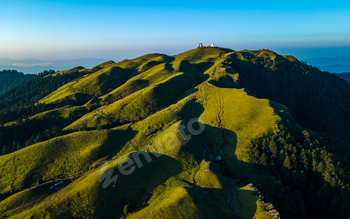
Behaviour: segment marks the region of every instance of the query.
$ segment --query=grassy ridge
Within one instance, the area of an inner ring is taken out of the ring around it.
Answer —
[[[14,162],[13,165],[5,165],[8,169],[2,170],[8,175],[15,168],[27,167],[9,178],[2,178],[3,191],[11,192],[11,187],[4,187],[13,181],[13,191],[23,191],[3,201],[1,205],[7,207],[6,215],[25,218],[27,214],[36,217],[46,217],[50,214],[54,217],[102,217],[108,212],[121,217],[137,218],[141,216],[153,218],[175,217],[194,218],[212,218],[221,215],[228,217],[234,215],[236,211],[230,203],[233,197],[230,180],[221,174],[219,166],[211,161],[217,157],[226,155],[225,162],[230,163],[227,159],[238,156],[240,160],[245,160],[244,145],[254,138],[274,129],[279,118],[266,100],[258,100],[243,90],[216,87],[208,82],[200,83],[208,77],[218,81],[218,85],[231,84],[237,80],[238,75],[222,65],[226,51],[218,48],[207,48],[194,50],[178,55],[173,58],[158,54],[149,55],[132,60],[126,60],[120,63],[108,62],[96,67],[93,72],[62,87],[42,101],[55,101],[73,94],[82,93],[90,95],[95,92],[102,96],[101,88],[103,81],[108,81],[114,68],[122,68],[134,76],[123,85],[102,98],[100,104],[110,101],[118,100],[84,115],[65,129],[70,130],[125,125],[112,131],[103,130],[99,131],[77,132],[28,147],[17,152],[1,157],[3,163]],[[154,151],[164,155],[129,176],[119,176],[116,186],[121,189],[114,191],[112,185],[104,190],[98,180],[100,169],[92,170],[110,156],[109,168],[117,170],[118,164],[135,153],[135,149],[148,151],[150,147]],[[194,136],[188,140],[184,140],[177,132],[181,124],[187,124],[188,119],[198,117],[207,125],[202,138]],[[56,193],[46,197],[45,184],[37,188],[22,190],[33,186],[39,179],[44,182],[67,177],[79,178]],[[29,201],[25,211],[14,210],[18,199],[24,199],[36,193],[37,204]],[[165,137],[170,133],[174,133],[181,147],[172,148],[172,144],[167,144]],[[53,110],[36,116],[47,116],[57,111]],[[160,149],[157,145],[159,141],[164,146]],[[42,167],[38,162],[47,164]],[[117,203],[114,197],[119,197]],[[227,145],[228,140],[232,145]],[[87,190],[91,192],[82,193]]]
[[[64,128],[69,134],[48,140],[0,157],[0,192],[11,196],[0,202],[0,217],[17,218],[173,218],[232,218],[245,216],[249,218],[272,218],[273,206],[255,196],[258,191],[250,185],[240,187],[232,182],[236,179],[262,186],[262,192],[267,193],[279,185],[276,177],[272,177],[269,171],[251,162],[250,144],[255,140],[274,132],[280,132],[278,124],[285,122],[289,111],[286,106],[261,97],[242,86],[250,80],[246,71],[251,64],[262,65],[267,73],[266,77],[272,81],[271,71],[276,71],[279,67],[276,63],[281,62],[301,64],[293,56],[281,56],[269,50],[240,51],[218,48],[199,48],[173,56],[158,54],[151,54],[117,63],[111,61],[103,63],[89,70],[80,68],[60,72],[53,76],[72,74],[78,70],[87,74],[61,87],[43,99],[41,103],[50,103],[64,100],[68,98],[85,99],[83,106],[68,106],[41,113],[31,117],[43,119],[59,115],[66,119],[76,114],[84,115]],[[135,166],[135,172],[129,175],[121,175],[119,167],[129,159],[135,161],[139,151],[153,152],[151,163],[141,155],[142,167]],[[197,118],[206,127],[201,135],[191,134],[186,124],[193,118]],[[69,185],[54,193],[48,192],[48,188],[61,179],[73,179]],[[107,187],[108,182],[100,180],[102,170],[113,170],[112,176],[118,175],[118,180]],[[188,138],[184,138],[178,131],[183,128]],[[102,162],[107,160],[108,164],[102,167]],[[97,108],[91,112],[92,106]]]
[[[148,85],[153,85],[167,78],[175,72],[180,72],[189,71],[193,72],[200,71],[209,66],[220,58],[222,55],[231,50],[227,50],[218,48],[206,48],[202,50],[195,49],[172,57],[160,54],[150,54],[131,60],[127,60],[117,63],[110,61],[99,65],[87,71],[87,75],[70,83],[47,96],[39,101],[42,103],[50,103],[60,101],[74,97],[74,94],[80,94],[81,98],[88,98],[94,96],[99,96],[107,94],[103,99],[106,100],[107,97],[114,101],[125,96],[130,94],[130,91],[121,91],[121,89],[117,89],[116,91],[111,91],[123,84],[131,77],[135,80],[139,79],[148,81]],[[63,75],[75,71],[85,71],[87,70],[77,67],[75,68],[57,73],[54,75]],[[137,91],[138,89],[133,88],[136,84],[129,82],[129,84],[125,85],[127,90]],[[190,64],[195,64],[196,68],[194,69]],[[187,62],[191,67],[184,65]]]

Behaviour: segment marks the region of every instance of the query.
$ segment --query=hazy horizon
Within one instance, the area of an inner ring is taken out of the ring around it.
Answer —
[[[306,1],[297,0],[290,4],[285,2],[275,1],[264,2],[258,1],[221,1],[219,5],[209,1],[179,1],[172,3],[161,1],[135,1],[119,2],[107,0],[97,1],[87,1],[75,0],[71,1],[59,0],[49,2],[40,0],[20,0],[16,2],[5,0],[1,2],[0,27],[3,33],[0,37],[0,58],[8,58],[17,59],[34,58],[46,60],[89,58],[97,58],[117,60],[128,59],[149,53],[164,53],[170,55],[176,54],[196,47],[198,43],[209,44],[213,41],[219,46],[230,48],[235,50],[268,48],[282,54],[289,54],[301,59],[316,57],[335,57],[350,54],[350,30],[347,26],[350,22],[350,3],[346,1]]]
[[[116,61],[120,61],[124,59],[130,59],[138,57],[146,54],[155,53],[159,53],[169,55],[174,55],[192,49],[196,48],[197,44],[192,47],[184,48],[154,49],[150,48],[141,50],[126,50],[117,50],[113,51],[109,50],[104,51],[102,50],[98,52],[92,51],[89,53],[85,53],[85,55],[79,56],[79,54],[73,54],[69,51],[65,52],[64,51],[56,56],[39,55],[37,54],[32,56],[23,54],[19,55],[8,55],[0,56],[0,59],[5,59],[7,58],[15,60],[36,59],[46,61],[66,60],[87,59],[103,59]],[[301,60],[312,58],[322,57],[329,58],[335,58],[341,56],[350,56],[350,47],[332,47],[328,48],[268,48],[282,55],[292,55]],[[245,47],[235,48],[227,46],[223,46],[219,45],[220,47],[229,48],[235,50],[241,50],[245,49],[254,50],[262,49],[268,47]]]

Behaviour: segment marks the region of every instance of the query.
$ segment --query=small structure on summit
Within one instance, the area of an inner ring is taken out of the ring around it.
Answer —
[[[201,44],[200,42],[198,48],[212,47],[218,47],[216,46],[215,45],[213,41],[212,44],[209,46],[203,46],[202,42]]]

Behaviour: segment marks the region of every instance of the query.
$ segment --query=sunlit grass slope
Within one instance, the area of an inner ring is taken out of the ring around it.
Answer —
[[[179,72],[186,73],[186,75],[192,75],[197,79],[189,78],[183,78],[182,83],[186,83],[189,79],[195,86],[207,78],[204,72],[222,58],[220,57],[228,51],[220,48],[206,48],[204,49],[196,49],[174,56],[168,56],[160,54],[154,54],[146,55],[136,59],[130,60],[125,60],[117,65],[123,68],[136,68],[139,74],[128,81],[122,86],[114,90],[102,97],[103,100],[107,102],[112,102],[123,98],[131,94],[148,86],[155,85]],[[178,83],[175,80],[174,83]]]
[[[215,211],[211,206],[202,200],[201,196],[192,191],[189,187],[176,187],[176,188],[165,191],[155,199],[151,200],[153,203],[149,206],[142,210],[132,215],[127,218],[160,218],[158,219],[167,218],[215,218],[218,216]]]
[[[112,131],[102,130],[100,131],[78,132],[56,138],[30,146],[16,152],[6,155],[0,157],[1,176],[0,177],[0,189],[1,193],[15,192],[33,186],[39,181],[44,182],[61,178],[74,177],[88,170],[95,161],[111,155],[114,151],[123,146],[122,144],[127,136],[124,131]],[[119,146],[114,143],[117,138],[119,141]]]
[[[54,77],[56,76],[65,74],[69,74],[77,72],[85,72],[87,71],[84,67],[80,66],[76,66],[78,67],[75,67],[71,69],[66,70],[57,72],[57,73],[50,75]]]
[[[116,88],[124,83],[128,78],[132,76],[132,71],[128,69],[124,69],[114,66],[103,68],[95,72],[90,73],[67,84],[61,87],[40,101],[42,103],[50,103],[59,101],[70,97],[75,95],[73,94],[80,94],[84,95],[88,97],[99,96],[106,93],[110,89]]]
[[[39,143],[9,154],[0,156],[0,192],[11,195],[0,202],[0,216],[11,218],[215,218],[234,218],[240,214],[234,205],[234,188],[228,175],[223,173],[227,168],[234,169],[240,175],[244,174],[247,180],[260,180],[265,184],[271,177],[252,170],[247,163],[249,159],[245,149],[251,140],[277,130],[276,125],[282,118],[277,114],[286,108],[282,105],[267,100],[254,97],[248,90],[235,88],[239,78],[239,73],[232,70],[228,63],[230,57],[236,56],[243,61],[250,52],[235,52],[229,49],[215,48],[193,49],[175,56],[152,54],[116,63],[109,61],[88,70],[86,75],[60,88],[41,100],[42,104],[60,101],[78,95],[83,95],[86,100],[85,106],[69,106],[36,115],[32,118],[45,118],[58,114],[64,117],[69,117],[76,112],[80,113],[90,107],[92,103],[100,107],[91,112],[87,112],[63,130],[72,133]],[[121,175],[118,168],[129,158],[135,160],[135,154],[140,150],[154,153],[151,163],[142,157],[143,167],[136,167],[135,172],[129,175]],[[201,135],[191,135],[186,126],[191,118],[198,118],[206,127]],[[104,167],[108,170],[113,170],[113,176],[118,175],[118,180],[105,188],[99,177]],[[47,191],[58,179],[73,179],[69,185],[54,193]],[[280,58],[275,53],[268,51],[250,51],[256,55],[270,59]],[[178,133],[183,124],[186,128],[185,133],[191,137],[186,139]],[[102,162],[108,160],[108,166],[102,166]]]
[[[258,99],[250,95],[246,90],[242,89],[219,88],[209,83],[205,83],[199,87],[198,102],[201,103],[204,108],[204,112],[200,117],[205,123],[225,130],[228,142],[235,147],[229,148],[225,148],[232,158],[236,155],[240,160],[247,161],[247,158],[244,153],[245,146],[253,139],[268,133],[269,132],[276,130],[276,124],[280,121],[280,117],[275,114],[275,109],[270,106],[270,101],[266,99]],[[212,140],[218,144],[225,144],[217,140],[215,135],[207,135],[213,138]]]
[[[102,185],[98,180],[100,169],[86,172],[83,176],[58,192],[47,197],[44,189],[35,193],[35,188],[17,194],[3,201],[0,205],[7,209],[6,215],[17,217],[28,218],[33,215],[38,218],[50,215],[54,217],[67,217],[80,216],[87,218],[92,216],[98,218],[111,215],[127,216],[131,218],[137,218],[142,215],[151,218],[176,218],[180,217],[187,218],[211,218],[216,217],[220,214],[233,214],[231,213],[220,213],[210,207],[219,205],[211,200],[211,193],[206,192],[202,187],[193,186],[195,176],[199,166],[195,156],[201,157],[204,148],[196,141],[182,141],[183,145],[174,151],[164,146],[162,157],[154,159],[148,166],[145,160],[144,166],[129,176],[120,175],[115,187],[111,186],[106,189],[102,189]],[[146,142],[155,142],[159,134],[175,130],[179,122],[186,121],[187,113],[192,112],[191,103],[193,96],[189,96],[176,104],[156,113],[145,120],[135,124],[131,128],[137,135],[118,152],[109,163],[109,168],[116,170],[117,165],[124,159],[131,156],[134,150],[131,143],[140,148],[147,148]],[[222,194],[223,198],[227,199],[226,195],[231,192],[228,187],[224,192],[222,186],[214,186],[226,184],[216,177],[213,184],[206,183],[205,188],[212,188],[218,190],[215,194]],[[32,195],[36,194],[36,201],[27,201],[27,210],[23,211],[16,209],[15,203],[21,203],[20,200]],[[198,179],[206,175],[206,164],[198,175]],[[120,137],[116,136],[114,143],[120,146]],[[197,146],[199,150],[190,150],[191,146]],[[154,129],[158,129],[160,133],[153,133]],[[81,142],[81,138],[77,138],[77,142]],[[182,207],[182,211],[175,210]],[[93,133],[83,132],[88,135]],[[98,131],[96,134],[102,135]]]
[[[161,169],[167,159],[165,156],[162,165],[156,160],[138,169],[132,174],[128,176],[120,176],[115,184],[111,184],[108,188],[103,188],[99,182],[100,169],[89,172],[87,176],[80,178],[58,192],[46,196],[49,185],[43,185],[38,188],[33,188],[17,194],[5,200],[1,203],[0,208],[7,215],[14,218],[43,218],[47,217],[60,218],[72,218],[76,217],[91,218],[108,218],[112,215],[118,218],[128,217],[129,218],[137,218],[141,217],[152,218],[213,218],[218,215],[207,202],[203,202],[202,197],[187,184],[182,181],[177,179],[170,173]],[[125,155],[108,163],[108,168],[117,168],[117,165],[125,159],[132,156],[130,153]],[[26,211],[18,211],[16,204],[22,204],[28,207]]]
[[[196,79],[192,75],[181,73],[179,73],[162,81],[155,86],[151,86],[134,93],[120,100],[108,105],[102,107],[88,114],[67,127],[66,130],[76,130],[84,127],[89,128],[99,127],[104,127],[111,124],[118,125],[127,123],[140,121],[155,112],[170,105],[172,103],[185,91],[193,87],[193,85],[197,83]]]
[[[68,105],[63,107],[43,112],[27,118],[24,120],[28,119],[33,120],[43,120],[52,118],[56,118],[58,117],[64,119],[74,118],[80,115],[83,115],[87,113],[91,110],[93,106],[76,106]],[[5,128],[7,126],[16,125],[16,121],[14,121],[4,124]]]
[[[180,60],[185,60],[193,64],[194,63],[199,63],[206,62],[217,59],[219,57],[220,57],[225,54],[231,52],[233,52],[234,51],[230,49],[226,49],[217,47],[212,47],[214,48],[202,48],[190,50],[180,54],[173,56],[175,57],[175,61]]]

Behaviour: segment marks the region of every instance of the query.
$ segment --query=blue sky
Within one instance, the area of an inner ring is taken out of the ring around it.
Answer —
[[[294,55],[301,59],[311,57],[323,56],[330,57],[350,55],[350,1],[316,1],[312,0],[276,1],[263,1],[259,0],[245,1],[186,1],[181,0],[173,1],[114,1],[102,0],[98,1],[84,0],[57,1],[49,0],[0,0],[0,58],[10,57],[15,59],[30,58],[46,59],[103,58],[118,60],[135,57],[147,53],[158,52],[172,55],[196,47],[199,42],[209,44],[213,41],[219,46],[231,48],[235,50],[269,48],[281,53]]]

